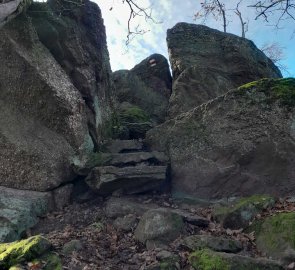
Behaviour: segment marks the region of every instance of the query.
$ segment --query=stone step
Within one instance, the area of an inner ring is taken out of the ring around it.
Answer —
[[[142,165],[138,166],[133,166],[125,167],[121,168],[113,166],[98,167],[94,168],[91,172],[87,177],[85,181],[94,191],[101,195],[106,196],[111,194],[115,191],[119,190],[126,194],[133,194],[140,193],[152,190],[158,189],[162,186],[166,179],[166,174],[167,166],[153,166]]]
[[[147,163],[151,165],[166,165],[168,162],[168,157],[162,152],[152,151],[154,152],[143,152],[123,153],[114,153],[110,155],[110,159],[107,163],[106,165],[116,166],[118,167],[131,166],[135,166],[136,164],[143,163]]]
[[[114,153],[121,153],[132,152],[143,151],[143,145],[142,141],[136,140],[112,140],[105,145],[105,152]]]

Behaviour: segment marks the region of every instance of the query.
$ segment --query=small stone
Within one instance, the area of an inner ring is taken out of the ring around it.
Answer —
[[[112,218],[123,217],[129,214],[134,214],[138,216],[142,216],[146,211],[150,209],[150,206],[143,204],[133,202],[127,199],[114,197],[112,197],[107,201],[105,209],[105,213],[107,217]]]
[[[145,213],[141,219],[135,231],[135,238],[141,242],[145,243],[149,240],[155,240],[159,242],[166,243],[175,239],[179,236],[184,226],[183,220],[181,216],[175,213],[164,208],[159,208],[157,209],[150,210]]]
[[[149,250],[165,249],[169,248],[168,247],[167,244],[160,240],[147,240],[145,244],[146,245],[146,249]]]
[[[162,260],[168,259],[171,258],[178,258],[178,256],[177,256],[171,252],[166,250],[163,250],[161,251],[156,254],[156,258],[161,261]]]
[[[137,223],[137,219],[135,215],[131,214],[130,214],[123,217],[118,217],[114,222],[114,227],[120,230],[127,232],[131,231],[135,228]]]
[[[198,215],[186,212],[186,211],[176,209],[171,211],[178,214],[183,217],[184,221],[193,225],[201,227],[208,227],[209,223],[209,220],[203,217],[198,216]]]
[[[70,241],[65,244],[64,245],[62,250],[63,254],[68,255],[66,256],[73,254],[71,253],[79,251],[83,249],[83,245],[81,241],[79,240],[72,240]]]
[[[283,252],[282,256],[281,261],[286,264],[291,264],[289,263],[295,262],[295,249],[288,247],[290,248],[288,248]]]
[[[63,186],[56,189],[52,191],[53,195],[54,203],[57,210],[61,210],[66,206],[70,204],[72,192],[73,192],[73,186],[72,184],[68,184],[68,185]]]
[[[190,249],[191,251],[203,248],[208,248],[216,251],[232,253],[236,253],[242,250],[242,246],[241,242],[232,239],[228,239],[223,237],[217,237],[209,235],[193,235],[186,237],[185,237],[180,244]]]

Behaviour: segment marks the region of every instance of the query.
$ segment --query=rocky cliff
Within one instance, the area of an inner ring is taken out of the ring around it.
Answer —
[[[201,104],[243,84],[262,78],[278,78],[282,76],[278,68],[255,45],[252,41],[235,35],[221,32],[202,25],[183,23],[179,23],[167,31],[167,42],[171,66],[173,74],[173,89],[169,104],[169,116],[173,117],[183,112],[188,111],[196,106]]]
[[[91,152],[101,139],[103,135],[103,126],[107,124],[111,114],[111,100],[112,84],[110,78],[110,67],[106,43],[105,30],[99,9],[96,4],[86,1],[84,5],[74,5],[65,13],[61,12],[54,2],[32,4],[27,12],[12,20],[0,29],[0,56],[1,60],[0,89],[1,110],[0,117],[0,147],[1,151],[0,164],[1,168],[0,177],[0,185],[9,187],[42,191],[54,189],[63,183],[71,181],[75,176],[71,168],[71,164],[80,162],[87,153]]]
[[[15,0],[19,5],[2,17],[1,7],[13,1],[5,0],[0,3],[0,176],[0,268],[4,270],[21,269],[169,269],[265,269],[295,269],[294,215],[295,171],[295,78],[282,79],[279,71],[271,62],[252,42],[202,26],[180,23],[168,31],[168,45],[174,78],[171,97],[171,78],[167,60],[159,54],[153,54],[129,71],[123,70],[111,74],[106,43],[105,32],[99,8],[87,0],[82,2],[51,0],[46,3],[34,3],[27,9],[29,1]],[[5,243],[25,237],[30,238],[10,243]],[[77,202],[65,208],[71,199]],[[56,208],[60,212],[45,215]],[[274,259],[260,257],[262,253]],[[207,209],[199,206],[210,205]]]

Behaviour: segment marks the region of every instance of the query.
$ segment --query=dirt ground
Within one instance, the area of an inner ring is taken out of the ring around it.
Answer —
[[[158,248],[147,251],[145,246],[135,240],[133,231],[125,232],[116,229],[113,225],[113,220],[106,217],[104,210],[106,199],[98,198],[83,204],[74,203],[61,211],[51,213],[41,219],[37,226],[32,229],[30,235],[42,234],[52,242],[55,252],[62,258],[63,269],[76,270],[95,270],[102,269],[106,270],[129,269],[131,270],[148,269],[157,262],[157,254],[162,250]],[[240,231],[225,230],[211,220],[211,209],[194,207],[189,206],[187,210],[209,219],[210,221],[209,227],[205,229],[190,224],[186,224],[183,234],[170,245],[165,247],[166,250],[178,255],[180,259],[175,269],[191,269],[188,262],[189,251],[178,244],[182,237],[192,234],[208,234],[236,239],[242,241],[244,248],[243,252],[251,256],[258,255],[251,235],[244,234]],[[174,203],[169,194],[155,195],[156,194],[130,198],[133,200],[143,203],[151,203],[156,204],[161,207],[175,208],[184,207]],[[71,240],[79,240],[83,247],[69,254],[63,253],[63,246]]]

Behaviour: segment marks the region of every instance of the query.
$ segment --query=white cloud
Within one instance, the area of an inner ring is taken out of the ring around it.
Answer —
[[[193,21],[193,16],[200,7],[199,1],[187,0],[180,3],[179,0],[141,0],[137,2],[142,6],[152,8],[152,14],[156,21],[161,21],[161,24],[155,24],[150,21],[146,21],[143,17],[137,17],[132,20],[132,27],[139,25],[143,29],[151,31],[142,36],[140,35],[134,38],[128,48],[127,53],[125,44],[127,32],[127,22],[129,17],[130,11],[126,4],[122,4],[122,0],[105,1],[107,0],[96,0],[102,11],[106,27],[112,70],[123,69],[129,69],[154,52],[164,54],[167,58],[166,32],[168,28],[172,28],[176,23],[182,21],[192,23],[201,23]],[[241,6],[241,11],[244,17],[249,17],[249,31],[245,36],[252,39],[260,46],[265,42],[271,42],[277,40],[281,42],[283,47],[286,47],[286,57],[292,57],[294,63],[294,55],[289,38],[291,35],[290,26],[286,25],[285,30],[277,33],[270,27],[266,27],[262,21],[254,21],[255,10],[247,8],[249,1],[244,1],[248,3]],[[235,34],[240,35],[241,30],[238,18],[232,11],[228,16],[229,21],[228,31]],[[221,21],[217,21],[212,18],[207,21],[207,26],[222,30]],[[227,8],[234,8],[235,0],[226,1]]]

